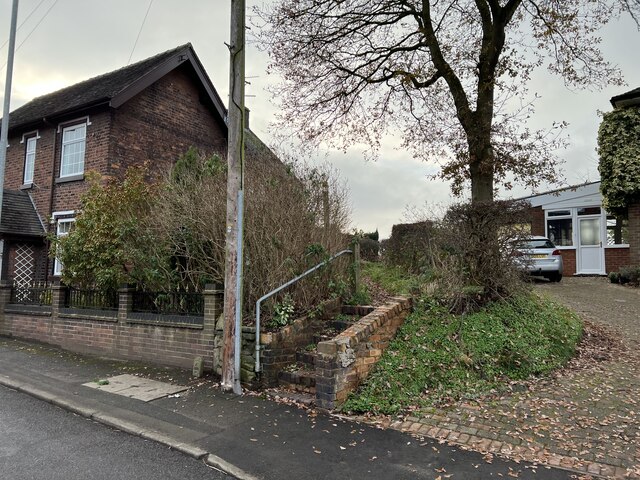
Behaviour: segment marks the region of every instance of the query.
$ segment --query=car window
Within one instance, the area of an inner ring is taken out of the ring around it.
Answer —
[[[555,248],[555,246],[550,240],[546,239],[533,239],[529,240],[523,241],[517,243],[517,248],[526,249],[546,249]]]

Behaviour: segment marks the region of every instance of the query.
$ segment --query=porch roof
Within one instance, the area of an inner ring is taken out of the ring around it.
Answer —
[[[27,192],[5,189],[3,195],[1,221],[0,224],[0,234],[43,237],[46,233],[44,227],[31,198]]]

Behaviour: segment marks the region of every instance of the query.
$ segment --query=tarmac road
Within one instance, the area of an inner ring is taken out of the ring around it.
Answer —
[[[211,480],[232,478],[194,459],[160,444],[121,432],[68,412],[60,408],[7,388],[0,385],[0,479],[13,480],[102,480],[130,479],[135,480],[158,479],[195,480],[204,479]]]

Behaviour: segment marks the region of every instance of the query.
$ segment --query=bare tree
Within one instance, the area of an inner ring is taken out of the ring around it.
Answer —
[[[282,123],[293,126],[302,141],[316,143],[324,141],[343,148],[354,142],[367,142],[375,156],[383,134],[393,129],[401,130],[404,146],[418,157],[441,162],[440,178],[452,181],[453,191],[458,195],[470,180],[473,203],[492,200],[497,182],[509,188],[513,180],[534,187],[542,181],[555,181],[557,160],[552,152],[563,143],[560,132],[565,124],[557,123],[548,130],[531,131],[525,123],[534,106],[526,88],[534,69],[546,65],[550,72],[560,75],[569,87],[580,88],[622,83],[620,71],[605,61],[599,49],[598,31],[611,19],[626,13],[638,20],[640,0],[277,0],[274,5],[257,11],[264,24],[257,35],[260,44],[271,53],[271,68],[285,79],[276,91],[283,105]]]

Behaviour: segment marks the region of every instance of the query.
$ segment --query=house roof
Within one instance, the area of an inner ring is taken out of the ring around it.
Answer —
[[[0,233],[25,236],[45,236],[45,230],[40,218],[36,211],[34,204],[29,194],[23,191],[9,190],[5,189],[3,194],[1,218],[0,229]]]
[[[602,203],[602,197],[600,191],[600,181],[597,181],[563,188],[526,197],[519,198],[518,200],[527,200],[534,207],[540,206],[544,209],[565,208],[583,206],[600,206]]]
[[[616,108],[636,105],[640,105],[640,87],[634,89],[619,95],[615,96],[610,99],[612,106]]]
[[[36,98],[12,112],[9,117],[10,130],[35,126],[43,121],[72,114],[99,105],[108,105],[114,108],[118,107],[177,67],[188,61],[207,94],[214,110],[218,114],[220,122],[224,125],[227,112],[221,99],[210,80],[190,43],[167,51],[133,64]]]

